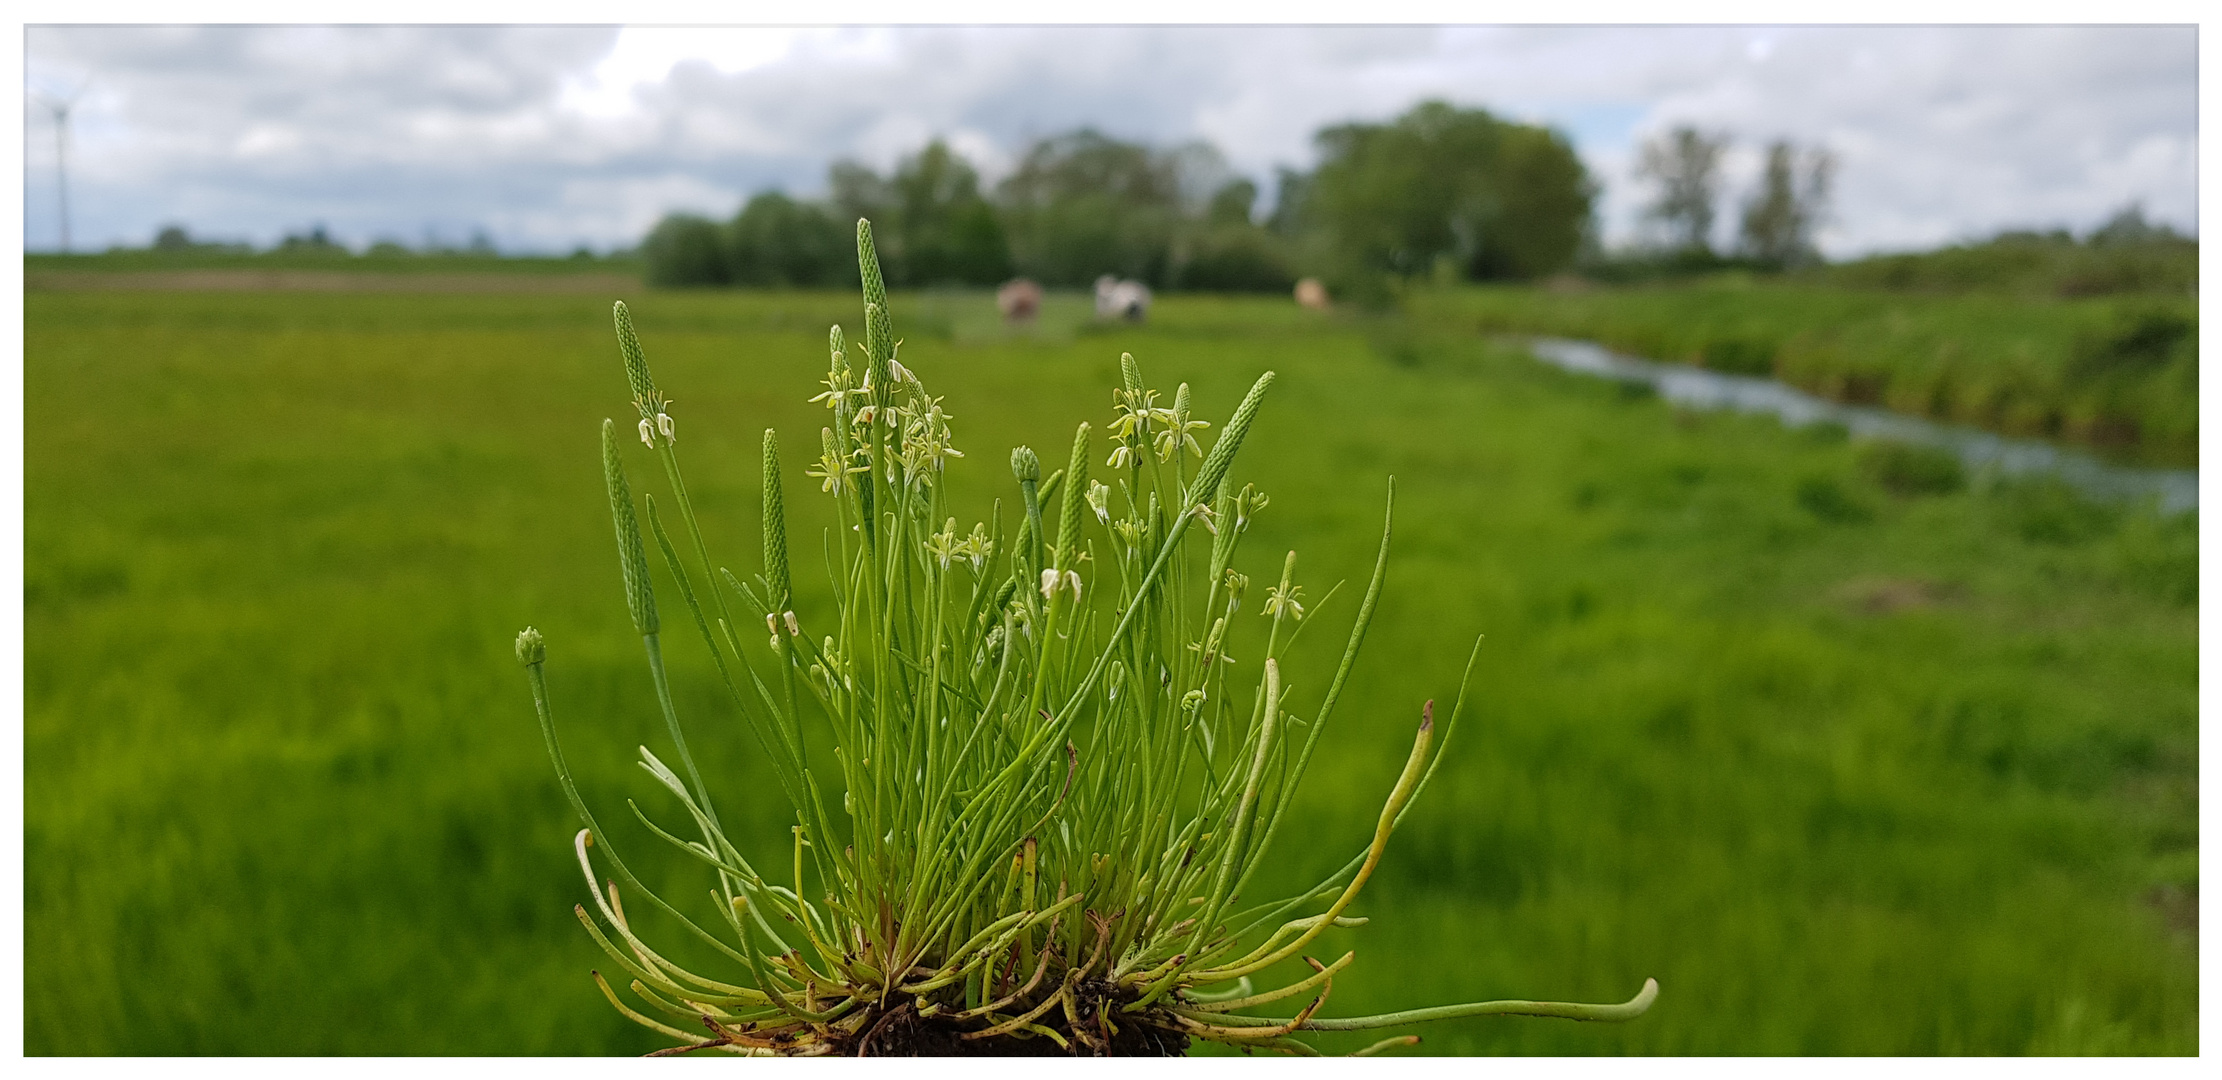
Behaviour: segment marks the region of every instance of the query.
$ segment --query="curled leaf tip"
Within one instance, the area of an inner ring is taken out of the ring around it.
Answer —
[[[1419,730],[1423,732],[1431,730],[1433,721],[1432,716],[1433,702],[1430,698],[1423,706],[1423,718]]]

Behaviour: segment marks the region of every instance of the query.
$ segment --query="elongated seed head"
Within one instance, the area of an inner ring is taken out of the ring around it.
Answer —
[[[616,426],[613,421],[605,419],[602,430],[602,444],[606,486],[609,494],[629,612],[637,631],[644,636],[658,632],[660,628],[641,535],[628,484],[623,472]]]
[[[1127,391],[1135,397],[1138,408],[1140,396],[1143,392],[1144,386],[1138,363],[1131,353],[1122,353],[1120,358],[1123,383]]]
[[[833,367],[837,370],[845,367],[845,342],[843,333],[839,324],[833,324],[829,331],[829,351],[831,355]]]
[[[1068,466],[1064,473],[1062,507],[1060,516],[1056,563],[1059,569],[1068,569],[1076,565],[1081,533],[1081,515],[1086,493],[1090,426],[1083,421],[1077,428]]]
[[[860,218],[857,223],[857,254],[862,286],[863,299],[867,305],[877,304],[884,307],[888,299],[874,242],[871,223],[868,219]]]
[[[778,442],[775,430],[766,428],[763,441],[762,480],[762,519],[765,573],[772,594],[767,602],[776,610],[786,610],[790,605],[790,587],[781,480],[778,456]]]
[[[1186,501],[1191,505],[1210,502],[1216,495],[1268,389],[1276,377],[1274,372],[1268,371],[1262,374],[1245,396],[1203,462],[1187,494]]]
[[[894,334],[891,320],[884,301],[866,304],[866,341],[874,392],[874,401],[886,401],[894,389],[890,362],[894,354]]]
[[[653,420],[655,414],[656,390],[631,320],[628,307],[623,301],[616,301],[613,307],[613,320],[626,376],[635,402],[643,419]]]
[[[520,664],[528,667],[543,663],[545,658],[545,648],[543,635],[535,628],[529,626],[520,632],[516,640],[516,654]]]

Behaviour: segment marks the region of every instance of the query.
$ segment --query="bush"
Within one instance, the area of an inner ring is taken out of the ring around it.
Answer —
[[[1878,440],[1862,446],[1858,452],[1858,462],[1864,474],[1886,490],[1901,496],[1937,495],[1958,492],[1966,487],[1966,472],[1957,455],[1947,448]]]
[[[1794,492],[1797,504],[1823,522],[1838,524],[1863,524],[1875,518],[1873,508],[1854,494],[1837,478],[1824,475],[1813,475],[1800,480]]]
[[[1726,373],[1759,376],[1771,376],[1774,372],[1778,346],[1772,341],[1749,338],[1719,338],[1708,340],[1701,349],[1703,367]]]
[[[2071,382],[2096,382],[2119,376],[2138,377],[2163,369],[2180,352],[2195,356],[2197,323],[2195,315],[2158,307],[2145,307],[2120,311],[2111,325],[2103,330],[2088,331],[2076,341],[2066,373]]]
[[[2109,535],[2121,524],[2120,510],[2094,501],[2056,477],[2042,476],[2017,480],[2000,485],[1995,494],[2009,528],[2026,541],[2074,547]]]

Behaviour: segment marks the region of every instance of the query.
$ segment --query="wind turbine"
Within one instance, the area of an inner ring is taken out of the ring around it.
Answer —
[[[50,112],[54,118],[57,152],[57,183],[60,224],[61,251],[66,255],[71,249],[70,220],[67,192],[67,169],[68,123],[70,112],[89,84],[89,80],[65,97],[58,98],[43,94],[34,95]]]

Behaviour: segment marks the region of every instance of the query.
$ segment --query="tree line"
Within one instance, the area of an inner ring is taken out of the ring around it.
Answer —
[[[1725,133],[1708,133],[1685,124],[1650,140],[1640,149],[1637,177],[1657,184],[1657,195],[1645,209],[1645,217],[1659,230],[1645,256],[1688,269],[1706,269],[1738,260],[1759,269],[1780,270],[1821,262],[1813,235],[1823,219],[1837,165],[1835,156],[1823,148],[1801,148],[1786,138],[1768,143],[1760,183],[1743,204],[1736,241],[1726,251],[1716,250],[1713,240],[1721,185],[1720,167],[1732,141]]]
[[[852,161],[831,166],[826,199],[806,202],[773,190],[756,194],[725,222],[690,214],[667,214],[640,246],[650,281],[661,285],[853,286],[853,221],[871,217],[888,283],[899,286],[992,285],[1022,274],[1050,286],[1082,286],[1107,273],[1165,289],[1284,292],[1300,275],[1320,276],[1344,294],[1378,291],[1395,278],[1528,279],[1567,269],[1592,243],[1596,185],[1562,133],[1441,102],[1425,102],[1388,123],[1348,123],[1317,132],[1320,164],[1310,172],[1282,169],[1274,205],[1261,215],[1256,182],[1234,174],[1218,151],[1203,142],[1161,149],[1123,141],[1089,128],[1043,139],[1030,146],[1010,175],[990,189],[962,156],[939,139],[903,159],[885,176]]]

